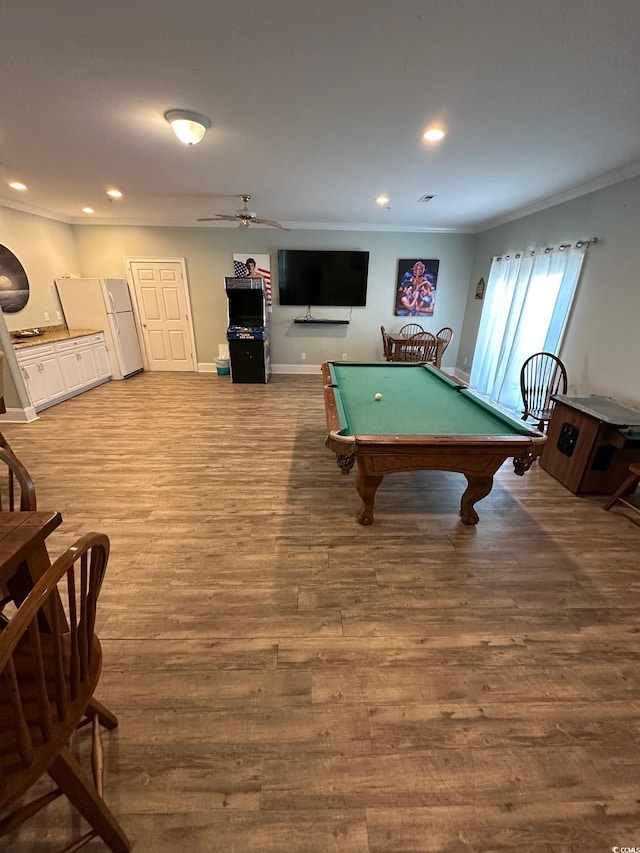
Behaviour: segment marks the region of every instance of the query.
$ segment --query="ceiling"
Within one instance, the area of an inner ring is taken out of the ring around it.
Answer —
[[[46,0],[1,0],[0,203],[74,222],[195,225],[197,218],[232,212],[241,205],[236,195],[250,192],[252,211],[292,228],[475,231],[640,173],[640,0],[292,0]],[[169,108],[191,109],[209,116],[212,125],[200,145],[187,147],[178,142],[163,116]],[[422,133],[435,123],[447,131],[442,143],[425,143]],[[11,179],[23,180],[29,190],[19,194],[7,186]],[[114,186],[125,194],[120,201],[108,201],[105,191]],[[387,206],[373,201],[381,192],[391,197]],[[96,209],[92,218],[80,212],[85,205]],[[236,227],[203,222],[202,228]],[[425,194],[435,196],[428,204],[417,200]]]

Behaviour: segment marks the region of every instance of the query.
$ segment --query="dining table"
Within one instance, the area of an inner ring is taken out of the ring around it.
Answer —
[[[62,522],[62,515],[56,511],[1,511],[0,516],[0,586],[8,591],[14,603],[18,606],[24,601],[33,587],[51,565],[46,543],[47,538]],[[55,594],[51,599],[51,606],[45,613],[49,622],[55,618],[54,609],[62,624],[67,623],[59,596]]]
[[[392,361],[404,361],[404,350],[411,336],[397,332],[388,332],[386,333],[391,344],[391,349]],[[441,367],[442,356],[446,345],[443,340],[437,339],[437,355],[434,364],[437,368]]]

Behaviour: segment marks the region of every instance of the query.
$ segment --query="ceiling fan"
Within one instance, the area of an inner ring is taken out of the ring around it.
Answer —
[[[196,221],[235,221],[239,223],[239,227],[248,227],[252,224],[262,224],[284,230],[289,230],[276,221],[267,219],[258,218],[256,213],[248,209],[247,204],[251,197],[249,194],[240,194],[239,197],[243,203],[243,208],[236,210],[233,215],[216,214],[212,217],[204,218],[200,218]]]

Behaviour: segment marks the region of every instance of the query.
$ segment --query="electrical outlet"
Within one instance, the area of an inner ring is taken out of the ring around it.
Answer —
[[[44,319],[45,321],[49,321],[50,320],[50,316],[48,312],[44,312]]]
[[[56,314],[57,314],[57,318],[58,320],[62,320],[62,313],[59,311],[57,311]]]
[[[468,358],[466,356],[463,360],[463,366],[467,366],[468,362]]]
[[[344,353],[342,355],[342,360],[345,361],[347,360],[347,355],[348,354]]]
[[[301,354],[301,358],[302,360],[306,360],[307,357],[306,352],[302,352]]]

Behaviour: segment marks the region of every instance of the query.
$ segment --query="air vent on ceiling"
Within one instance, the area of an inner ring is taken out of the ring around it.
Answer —
[[[418,199],[418,203],[425,203],[431,201],[434,197],[434,195],[424,195]]]

